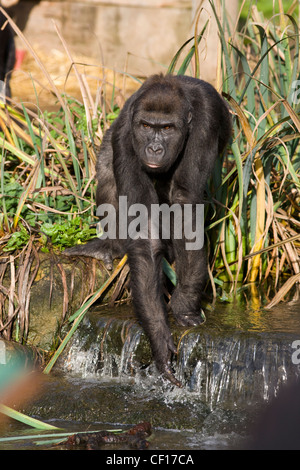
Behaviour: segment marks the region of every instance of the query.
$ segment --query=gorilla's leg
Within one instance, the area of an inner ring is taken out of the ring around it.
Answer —
[[[175,254],[175,267],[177,278],[177,284],[171,298],[170,305],[173,314],[178,324],[182,326],[195,326],[201,324],[203,321],[201,305],[201,300],[204,284],[207,276],[206,257],[205,249],[194,251],[185,250],[183,245],[185,240],[177,240],[174,244]]]

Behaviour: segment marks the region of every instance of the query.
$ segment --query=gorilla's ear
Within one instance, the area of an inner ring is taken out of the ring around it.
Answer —
[[[192,120],[192,113],[193,112],[189,111],[188,116],[188,123],[189,125]]]

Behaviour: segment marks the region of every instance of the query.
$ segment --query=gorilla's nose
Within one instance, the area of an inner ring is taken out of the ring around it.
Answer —
[[[160,157],[162,156],[164,152],[164,148],[162,145],[162,144],[154,142],[147,146],[147,150],[148,156],[155,156]]]

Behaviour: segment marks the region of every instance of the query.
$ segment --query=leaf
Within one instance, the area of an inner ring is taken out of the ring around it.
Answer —
[[[14,251],[21,248],[25,245],[26,245],[30,238],[29,234],[26,229],[22,226],[21,226],[19,231],[13,232],[10,237],[6,245],[3,249],[3,253],[4,252]]]
[[[257,156],[254,163],[255,167],[256,181],[256,215],[255,238],[255,243],[252,251],[258,251],[262,248],[264,231],[265,229],[265,183],[263,166],[260,158]],[[260,260],[261,255],[258,255],[253,258],[250,276],[250,282],[254,282],[258,276]]]
[[[19,221],[19,218],[27,198],[30,192],[33,191],[34,182],[35,182],[34,178],[35,174],[39,171],[40,163],[38,160],[33,168],[32,167],[31,173],[31,177],[28,185],[21,196],[16,210],[16,213],[14,217],[13,227],[16,228]]]
[[[237,114],[239,118],[244,132],[248,143],[251,149],[252,149],[255,143],[255,140],[251,126],[242,108],[232,96],[227,93],[223,92],[222,95],[226,98]]]
[[[279,290],[274,297],[270,303],[266,306],[265,307],[266,309],[270,309],[283,300],[284,296],[288,293],[295,283],[299,282],[300,280],[300,273],[299,273],[290,277],[285,283]]]
[[[51,429],[56,430],[60,428],[58,428],[54,426],[36,419],[28,416],[9,407],[3,404],[0,404],[0,412],[11,418],[37,429],[44,430],[49,430]]]
[[[227,46],[227,40],[226,42],[224,31],[221,24],[215,8],[214,2],[211,0],[209,0],[209,2],[213,11],[217,24],[220,36],[221,43],[224,56],[225,59],[226,69],[227,80],[229,85],[229,94],[234,97],[232,98],[236,100],[237,100],[236,95],[236,85],[235,85],[233,69],[231,63],[229,53]]]
[[[196,45],[199,44],[203,36],[208,24],[208,20],[207,20],[201,32],[197,37],[197,42],[195,37],[193,37],[186,41],[177,52],[173,58],[169,66],[167,73],[170,74],[174,74],[180,56],[185,47],[193,40],[195,41],[195,44],[193,45],[188,53],[184,59],[177,73],[179,75],[184,75],[192,59],[196,52]]]
[[[177,283],[177,279],[176,274],[172,267],[170,265],[164,257],[163,259],[163,270],[164,272],[170,280],[175,287]]]

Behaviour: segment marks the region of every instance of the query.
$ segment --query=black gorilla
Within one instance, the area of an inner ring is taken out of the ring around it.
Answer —
[[[119,196],[126,196],[128,208],[135,204],[143,204],[149,215],[152,207],[163,204],[182,208],[189,203],[191,210],[188,223],[195,225],[198,205],[203,203],[205,187],[217,156],[224,150],[231,133],[231,118],[226,104],[213,87],[204,81],[185,76],[156,75],[151,77],[127,101],[119,116],[104,137],[97,164],[97,205],[112,204],[117,212],[117,225],[119,220],[119,209]],[[127,253],[130,270],[131,290],[135,312],[149,338],[158,370],[179,386],[169,367],[170,352],[176,352],[167,320],[167,308],[164,300],[162,262],[163,255],[171,262],[175,261],[177,285],[172,295],[169,306],[178,324],[186,326],[193,326],[201,323],[201,294],[207,271],[205,251],[202,246],[187,248],[187,236],[182,227],[178,227],[178,218],[171,217],[170,239],[162,236],[162,224],[151,232],[152,222],[150,215],[140,237],[95,239],[84,245],[71,248],[64,252],[68,255],[84,255],[102,259],[111,269],[113,259]],[[173,235],[172,229],[177,231],[177,237]],[[194,241],[197,234],[193,231]]]
[[[0,11],[0,81],[6,81],[6,96],[11,97],[10,83],[10,73],[13,69],[15,64],[15,47],[13,31],[10,25],[8,23],[3,30],[1,29],[7,19],[4,14]]]

